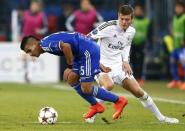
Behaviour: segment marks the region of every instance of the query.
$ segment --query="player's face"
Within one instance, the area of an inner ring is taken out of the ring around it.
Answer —
[[[179,15],[183,13],[184,12],[184,8],[182,6],[178,5],[176,5],[175,10],[176,14]]]
[[[142,8],[140,6],[136,6],[134,12],[135,12],[135,16],[144,16],[144,12]]]
[[[132,18],[131,14],[129,15],[125,15],[119,14],[118,18],[119,24],[120,25],[122,29],[126,30],[130,25],[132,22]]]
[[[40,50],[40,46],[38,42],[39,41],[37,41],[33,39],[31,41],[30,39],[24,49],[25,53],[30,55],[31,56],[35,57],[39,57],[41,53]]]
[[[81,9],[84,11],[88,11],[91,7],[90,1],[88,0],[81,0]]]
[[[32,13],[36,13],[40,11],[40,4],[37,2],[32,2],[30,6],[30,9]]]

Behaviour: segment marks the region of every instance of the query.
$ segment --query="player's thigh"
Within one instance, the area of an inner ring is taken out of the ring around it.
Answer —
[[[142,89],[139,85],[137,81],[136,82],[135,78],[130,79],[126,78],[122,81],[123,88],[124,88],[130,92],[136,97],[138,98],[143,96],[144,94],[144,93]]]
[[[102,73],[99,73],[98,77],[99,83],[100,85],[104,87],[108,90],[112,90],[114,86],[114,81],[113,83],[112,77],[111,79],[107,73],[100,72]]]

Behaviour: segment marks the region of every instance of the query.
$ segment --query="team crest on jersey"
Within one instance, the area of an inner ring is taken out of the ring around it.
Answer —
[[[123,47],[123,43],[120,41],[118,41],[118,46]]]

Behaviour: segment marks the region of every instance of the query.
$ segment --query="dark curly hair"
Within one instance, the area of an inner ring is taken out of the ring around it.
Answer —
[[[30,38],[34,39],[39,41],[39,39],[34,36],[30,35],[28,36],[26,36],[22,39],[20,47],[22,51],[23,49],[24,51],[24,49]]]

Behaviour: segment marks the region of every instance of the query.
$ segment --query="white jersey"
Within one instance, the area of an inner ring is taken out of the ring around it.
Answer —
[[[100,63],[101,63],[106,66],[111,67],[115,65],[122,65],[122,61],[129,61],[129,56],[131,44],[133,38],[135,34],[135,28],[134,28],[131,26],[130,25],[126,31],[124,31],[119,25],[118,20],[114,20],[106,22],[105,22],[99,26],[91,32],[90,32],[89,36],[93,38],[94,39],[99,39],[98,42],[99,45],[100,43],[100,48],[101,54]]]

